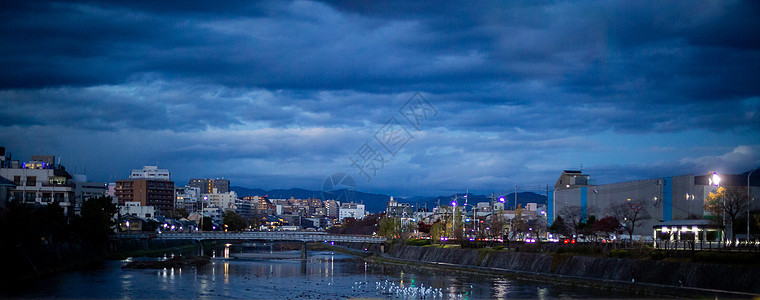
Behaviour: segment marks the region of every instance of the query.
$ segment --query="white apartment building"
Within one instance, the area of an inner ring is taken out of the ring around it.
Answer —
[[[342,203],[339,208],[339,220],[343,221],[343,219],[351,217],[357,219],[362,219],[365,215],[365,205],[361,204],[357,204],[352,202],[350,203]]]
[[[237,210],[236,202],[237,196],[235,192],[221,193],[216,193],[216,189],[213,189],[215,193],[207,194],[201,194],[200,198],[202,199],[204,207],[215,207],[219,208],[223,210]]]
[[[175,187],[175,208],[178,209],[184,208],[188,213],[200,211],[200,188],[188,186],[182,187]]]
[[[155,217],[155,207],[151,206],[141,206],[141,202],[125,202],[124,206],[119,206],[119,211],[120,215],[128,215],[137,217],[147,219]]]
[[[156,166],[144,166],[142,170],[138,169],[133,169],[130,174],[129,179],[150,179],[167,180],[171,180],[171,175],[168,169],[160,169]]]

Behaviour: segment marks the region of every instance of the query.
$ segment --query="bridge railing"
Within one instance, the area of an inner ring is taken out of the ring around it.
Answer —
[[[322,232],[291,232],[279,231],[275,232],[257,231],[251,231],[249,232],[199,232],[181,233],[173,232],[151,233],[123,233],[114,235],[114,238],[121,239],[137,238],[146,239],[183,239],[204,240],[208,239],[227,240],[261,240],[284,241],[321,242],[354,242],[381,243],[386,241],[385,237],[329,234]]]

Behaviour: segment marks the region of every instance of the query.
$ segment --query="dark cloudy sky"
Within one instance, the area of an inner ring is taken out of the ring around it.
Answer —
[[[54,154],[74,173],[86,172],[91,180],[110,181],[127,177],[131,169],[153,164],[170,170],[180,185],[195,177],[226,177],[235,185],[268,189],[296,187],[319,190],[325,177],[340,171],[354,176],[361,190],[402,196],[443,194],[466,191],[482,193],[509,191],[518,186],[552,185],[562,170],[582,168],[600,183],[709,172],[743,172],[760,165],[760,4],[755,1],[602,1],[486,1],[469,4],[399,1],[273,2],[176,1],[2,1],[0,5],[0,144],[13,153],[15,159],[27,160],[32,154]],[[418,91],[427,113],[414,127],[401,113],[404,106]],[[389,152],[375,137],[398,132]],[[362,175],[350,159],[377,169]]]

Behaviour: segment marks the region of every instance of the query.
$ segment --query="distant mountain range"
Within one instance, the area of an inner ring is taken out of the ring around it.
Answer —
[[[336,195],[346,195],[346,190],[340,190],[332,191],[323,196],[323,192],[301,189],[297,188],[265,190],[261,189],[253,189],[237,186],[233,186],[229,189],[237,193],[238,197],[253,196],[268,196],[269,199],[288,199],[292,197],[297,199],[320,198],[337,199]],[[390,199],[390,195],[369,193],[357,191],[349,195],[350,200],[357,203],[363,203],[367,211],[372,213],[376,213],[385,211],[387,203]],[[464,204],[464,194],[454,195],[432,197],[422,197],[400,198],[396,197],[395,200],[401,203],[409,203],[418,207],[425,207],[431,209],[439,204],[444,205],[449,205],[455,197],[458,197],[458,205]],[[519,192],[517,195],[517,203],[524,206],[528,203],[547,204],[547,196],[529,192]],[[467,203],[472,204],[491,201],[490,197],[485,195],[467,194]],[[505,196],[505,207],[509,209],[513,208],[515,197],[513,192]]]

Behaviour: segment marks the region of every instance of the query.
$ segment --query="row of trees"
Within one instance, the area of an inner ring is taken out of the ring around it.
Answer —
[[[29,246],[70,242],[85,242],[97,247],[105,246],[108,240],[108,236],[114,231],[116,224],[115,216],[117,209],[113,203],[111,197],[89,198],[82,203],[80,216],[68,218],[64,215],[64,209],[56,202],[42,206],[31,205],[14,201],[9,203],[5,210],[0,213],[0,240],[4,246],[29,245]]]
[[[631,241],[636,228],[642,225],[644,221],[652,218],[646,207],[646,202],[642,200],[634,200],[613,205],[607,208],[605,216],[597,221],[593,208],[586,212],[587,216],[583,214],[579,206],[568,206],[561,209],[558,216],[549,228],[550,232],[566,236],[579,235],[593,239],[601,235],[607,235],[624,232],[628,234]]]

